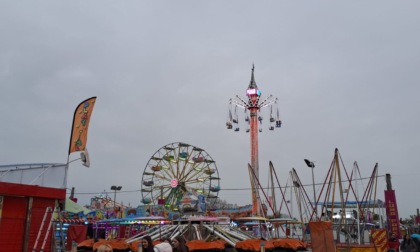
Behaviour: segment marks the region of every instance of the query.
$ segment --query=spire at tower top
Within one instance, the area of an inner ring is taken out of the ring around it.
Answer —
[[[257,85],[254,78],[254,70],[255,68],[253,63],[252,68],[252,72],[250,84],[249,83],[248,89],[258,89]]]
[[[254,63],[252,67],[252,72],[251,79],[250,83],[246,92],[247,96],[255,95],[260,97],[261,93],[258,88],[254,78]]]

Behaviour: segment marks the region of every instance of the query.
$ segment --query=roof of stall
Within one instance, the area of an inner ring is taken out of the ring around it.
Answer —
[[[384,201],[377,199],[378,200],[360,201],[361,202],[355,201],[349,201],[343,202],[339,201],[331,202],[318,202],[317,205],[324,205],[328,208],[333,208],[331,207],[337,208],[341,208],[344,204],[346,208],[355,208],[359,205],[361,205],[366,208],[383,208],[386,206],[385,205]]]
[[[264,217],[256,216],[252,216],[248,217],[241,217],[234,220],[238,221],[268,221],[269,219]]]
[[[268,220],[272,223],[281,224],[301,224],[302,222],[295,219],[287,218],[275,218],[274,219],[270,219]]]

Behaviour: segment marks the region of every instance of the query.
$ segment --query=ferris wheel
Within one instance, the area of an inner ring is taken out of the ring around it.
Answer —
[[[143,204],[164,205],[166,209],[174,209],[179,205],[182,198],[187,193],[197,196],[201,195],[209,199],[217,199],[220,188],[220,180],[218,171],[215,162],[205,150],[185,143],[175,142],[164,146],[155,152],[148,162],[143,172],[142,177],[141,191],[142,197],[141,201]]]

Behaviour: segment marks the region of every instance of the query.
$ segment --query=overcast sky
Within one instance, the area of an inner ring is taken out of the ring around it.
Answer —
[[[225,128],[229,99],[237,95],[243,97],[250,80],[252,64],[255,63],[255,80],[264,98],[271,94],[279,99],[280,114],[283,124],[281,129],[269,132],[266,119],[259,140],[261,182],[267,185],[268,161],[272,160],[281,183],[285,183],[291,169],[295,167],[303,183],[311,183],[311,172],[302,159],[315,160],[315,182],[320,183],[324,180],[334,155],[335,148],[339,149],[347,170],[357,161],[363,177],[369,177],[378,162],[380,175],[391,174],[401,218],[414,215],[420,206],[418,195],[420,175],[418,156],[420,149],[419,91],[420,67],[419,1],[231,1],[0,1],[0,112],[2,124],[0,134],[0,164],[66,162],[74,109],[82,101],[93,96],[98,96],[89,127],[88,147],[92,166],[86,169],[80,162],[71,163],[67,188],[75,187],[79,203],[88,203],[90,198],[114,185],[123,185],[123,192],[118,194],[117,199],[135,206],[140,204],[141,176],[150,157],[162,146],[175,142],[183,142],[205,149],[217,163],[222,189],[249,188],[247,165],[250,161],[249,135],[243,131],[235,132]],[[226,201],[243,205],[251,203],[251,193],[245,190],[221,190],[219,196]],[[384,199],[385,179],[382,175],[379,179],[377,198]],[[78,158],[78,153],[73,153],[69,160]]]

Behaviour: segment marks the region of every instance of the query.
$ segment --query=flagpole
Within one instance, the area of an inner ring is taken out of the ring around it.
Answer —
[[[65,174],[63,186],[66,190],[67,188],[67,180],[68,176],[69,160],[70,154],[68,154],[67,161],[65,165]]]
[[[70,154],[76,151],[84,151],[86,147],[87,136],[87,132],[91,114],[97,97],[92,97],[85,100],[79,104],[76,108],[74,112],[72,123],[68,155],[67,157],[67,161],[65,165],[65,171],[63,185],[63,189],[67,190],[68,173],[70,161]],[[81,123],[83,131],[85,131],[82,137],[80,132],[77,140],[73,139],[74,133],[75,130],[81,126],[75,124],[77,115]],[[61,238],[60,245],[63,246],[64,244],[63,228],[61,228],[60,233]],[[72,148],[74,143],[75,147],[77,142],[78,148]],[[80,144],[80,137],[84,138],[84,142],[83,140]],[[59,214],[60,218],[60,226],[62,227],[61,217]],[[79,116],[77,114],[79,110]],[[71,161],[72,162],[76,160]],[[65,207],[65,201],[64,204]]]

